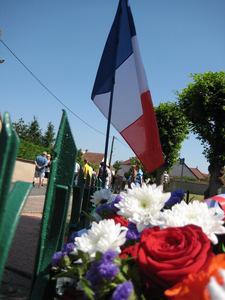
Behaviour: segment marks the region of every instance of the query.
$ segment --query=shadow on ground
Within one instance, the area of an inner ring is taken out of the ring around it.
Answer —
[[[9,255],[4,274],[2,285],[0,291],[0,300],[6,299],[11,300],[27,299],[29,293],[31,282],[32,275],[34,267],[36,253],[41,221],[41,217],[34,216],[30,215],[22,215],[19,222]]]

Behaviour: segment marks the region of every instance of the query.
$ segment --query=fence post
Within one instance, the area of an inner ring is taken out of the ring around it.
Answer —
[[[33,276],[32,289],[30,299],[51,299],[52,294],[48,287],[50,276],[50,264],[53,254],[57,251],[61,250],[65,234],[66,228],[67,215],[71,191],[73,184],[74,171],[76,155],[77,151],[65,110],[63,113],[55,144],[53,157],[48,185],[46,194],[39,240],[38,251],[36,257],[35,267]]]
[[[20,216],[21,211],[27,197],[32,186],[31,184],[22,182],[16,182],[14,186],[11,191],[11,181],[19,145],[19,139],[16,133],[12,127],[11,121],[8,113],[5,113],[3,119],[2,127],[0,133],[0,202],[0,283],[1,283],[3,272],[10,248],[16,229]]]
[[[186,195],[186,201],[187,205],[189,202],[189,198],[190,194],[189,190],[187,190]]]
[[[84,188],[85,182],[83,173],[82,168],[80,168],[78,182],[77,186],[74,186],[73,189],[73,196],[72,205],[70,223],[70,227],[69,225],[70,232],[74,230],[78,230],[78,225],[80,221],[80,217],[82,208],[83,198],[84,192]]]

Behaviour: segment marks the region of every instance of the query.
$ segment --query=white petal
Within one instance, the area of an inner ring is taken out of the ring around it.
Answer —
[[[222,286],[219,285],[213,276],[210,279],[209,283],[207,287],[208,287],[209,295],[210,293],[211,300],[224,300],[225,298],[225,291],[222,287]]]

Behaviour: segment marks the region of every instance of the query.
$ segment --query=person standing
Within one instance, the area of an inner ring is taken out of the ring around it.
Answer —
[[[101,179],[103,182],[103,176],[104,166],[104,162],[101,162],[100,165],[98,173],[98,177],[97,175],[98,179]]]
[[[84,180],[85,178],[86,180],[88,173],[91,178],[92,176],[92,174],[93,170],[91,166],[89,164],[86,158],[84,161],[83,174],[84,172]]]
[[[134,183],[135,183],[135,181],[137,174],[137,169],[136,165],[132,165],[131,168],[130,172],[130,176],[128,180],[128,187],[131,188],[131,184]]]
[[[75,187],[78,183],[79,176],[80,170],[80,164],[77,162],[75,162],[74,178],[74,185]]]
[[[111,187],[112,175],[112,173],[109,167],[109,165],[107,165],[106,168],[106,175],[105,184],[105,188],[108,189]]]
[[[114,192],[116,193],[120,193],[123,188],[124,173],[125,173],[123,169],[121,168],[116,172],[115,179],[115,185]]]
[[[43,186],[43,183],[45,175],[45,169],[48,163],[47,156],[47,152],[44,151],[42,154],[37,156],[35,160],[35,173],[33,179],[33,186],[35,186],[35,179],[38,178],[38,187]]]
[[[134,180],[135,184],[140,184],[138,185],[142,186],[143,180],[143,172],[141,168],[137,165],[136,168],[136,173],[135,182]]]
[[[47,154],[47,166],[45,168],[45,178],[47,179],[47,183],[49,178],[50,173],[51,161],[51,155],[49,154]]]

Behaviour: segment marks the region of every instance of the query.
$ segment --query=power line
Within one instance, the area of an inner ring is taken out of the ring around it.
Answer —
[[[45,85],[47,84],[45,84],[31,71],[23,62],[8,46],[1,38],[0,41],[7,49],[16,59],[29,73],[49,94],[58,102],[64,107],[74,116],[77,118],[87,126],[93,130],[105,136],[105,133],[94,127],[88,123],[79,116],[73,111],[64,103]]]
[[[106,134],[101,131],[88,123],[79,116],[73,111],[64,103],[45,85],[47,84],[45,84],[31,71],[15,53],[15,52],[11,50],[7,44],[1,39],[0,40],[0,41],[5,47],[16,59],[28,72],[49,94],[59,103],[68,110],[71,114],[77,118],[87,126],[91,129],[100,134],[106,136]],[[128,146],[121,141],[121,140],[116,137],[115,138],[115,139],[128,149]]]

